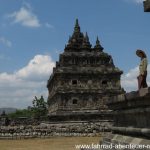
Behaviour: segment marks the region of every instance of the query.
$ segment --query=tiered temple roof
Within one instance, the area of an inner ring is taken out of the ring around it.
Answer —
[[[74,26],[74,31],[71,37],[69,37],[68,43],[65,49],[65,51],[70,51],[75,50],[73,51],[77,50],[80,51],[78,50],[83,50],[83,49],[88,51],[89,49],[90,51],[92,46],[89,40],[88,34],[86,31],[85,35],[80,31],[80,27],[78,21],[78,19],[76,19],[75,28]],[[97,36],[96,44],[93,49],[93,50],[102,51],[103,49],[103,48],[100,44],[100,42]]]

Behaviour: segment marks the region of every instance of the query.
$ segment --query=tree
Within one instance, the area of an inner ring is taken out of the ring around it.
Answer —
[[[39,119],[43,118],[44,120],[47,119],[47,114],[48,110],[47,108],[47,104],[44,100],[44,99],[42,95],[40,98],[37,98],[36,95],[32,102],[33,104],[33,106],[28,106],[28,108],[26,109],[20,109],[16,110],[16,112],[8,114],[8,117],[12,119],[20,118],[21,117],[34,118]]]
[[[42,96],[39,98],[38,99],[35,95],[35,99],[34,97],[32,104],[33,102],[33,107],[31,108],[33,113],[34,118],[40,119],[41,117],[45,117],[46,116],[48,111],[47,108],[47,104],[44,100],[43,96]]]
[[[32,111],[31,111],[27,109],[17,109],[19,110],[15,110],[17,111],[9,114],[8,113],[8,117],[12,119],[19,118],[20,117],[24,117],[31,118],[32,116]]]

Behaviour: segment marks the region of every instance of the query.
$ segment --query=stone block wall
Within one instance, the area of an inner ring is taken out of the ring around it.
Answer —
[[[121,132],[128,134],[144,135],[147,136],[150,131],[150,92],[150,88],[145,88],[138,91],[116,96],[111,99],[107,102],[108,107],[113,110],[114,120],[114,125],[112,128],[116,133],[118,129],[119,134]]]
[[[107,105],[109,109],[113,110],[114,125],[110,128],[111,132],[106,135],[105,134],[101,143],[110,145],[110,144],[114,145],[119,144],[126,144],[124,145],[134,144],[141,145],[139,144],[145,145],[150,144],[150,94],[150,87],[146,88],[141,89],[141,90],[115,96],[108,100]],[[129,150],[128,147],[127,150]],[[147,148],[144,149],[147,150]]]
[[[47,124],[45,123],[41,123],[40,125],[36,126],[30,126],[32,125],[26,126],[11,126],[5,127],[7,126],[1,126],[0,129],[0,139],[18,139],[37,138],[47,138],[55,136],[99,136],[101,133],[102,132],[110,130],[108,129],[111,123],[106,121],[107,122],[72,122],[52,123]]]

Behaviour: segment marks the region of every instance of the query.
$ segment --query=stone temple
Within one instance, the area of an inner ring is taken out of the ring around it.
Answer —
[[[60,121],[65,120],[86,120],[105,119],[109,119],[110,112],[105,104],[106,100],[110,97],[123,93],[125,91],[121,88],[120,81],[120,77],[123,72],[114,65],[112,57],[108,54],[104,52],[99,40],[97,36],[96,45],[92,47],[89,40],[88,33],[84,34],[81,32],[79,24],[77,18],[75,24],[73,34],[69,38],[68,44],[66,45],[63,53],[59,55],[59,60],[56,64],[56,67],[53,68],[53,72],[50,77],[48,81],[47,86],[49,92],[48,101],[48,106],[49,116],[50,120]]]

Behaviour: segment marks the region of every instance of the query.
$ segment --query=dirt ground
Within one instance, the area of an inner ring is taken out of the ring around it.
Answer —
[[[42,139],[34,139],[16,140],[0,140],[0,150],[78,150],[75,147],[76,144],[98,144],[100,140],[100,137],[54,137],[56,138]]]

